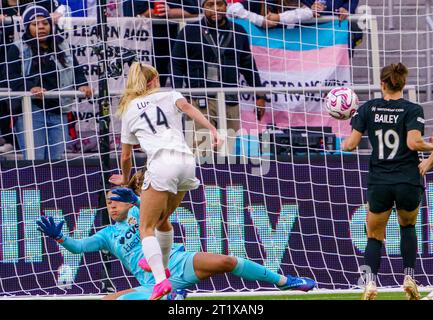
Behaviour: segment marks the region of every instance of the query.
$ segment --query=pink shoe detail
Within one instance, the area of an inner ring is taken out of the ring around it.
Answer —
[[[168,279],[164,279],[163,281],[159,283],[154,286],[152,294],[149,300],[159,300],[163,297],[168,294],[172,291],[172,286]]]
[[[152,272],[152,271],[145,258],[143,258],[138,261],[138,265],[146,272]],[[167,268],[166,267],[165,272],[167,279],[170,278],[171,275],[169,269]]]

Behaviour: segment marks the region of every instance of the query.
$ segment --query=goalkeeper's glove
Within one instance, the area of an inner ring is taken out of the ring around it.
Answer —
[[[139,199],[131,189],[127,188],[117,188],[111,191],[111,192],[118,196],[112,196],[111,195],[110,200],[115,201],[125,202],[136,205],[139,200]]]
[[[65,221],[63,220],[61,221],[57,224],[55,223],[53,217],[48,217],[48,219],[44,216],[42,216],[40,222],[38,219],[36,222],[38,226],[37,229],[41,232],[52,238],[58,242],[60,243],[63,242],[63,235],[61,230],[63,225]]]

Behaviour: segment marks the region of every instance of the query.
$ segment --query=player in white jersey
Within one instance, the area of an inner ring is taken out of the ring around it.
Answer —
[[[148,65],[136,62],[131,65],[128,76],[127,85],[119,105],[118,113],[122,120],[121,138],[122,146],[121,162],[122,176],[122,184],[128,184],[131,171],[133,146],[139,144],[141,148],[147,155],[147,169],[140,197],[141,203],[146,205],[140,205],[140,220],[139,227],[142,244],[142,248],[148,267],[152,272],[156,282],[150,300],[160,299],[172,290],[172,286],[166,277],[166,271],[173,242],[173,230],[168,220],[170,216],[180,204],[187,191],[198,188],[200,182],[195,176],[195,158],[185,141],[182,129],[182,112],[186,114],[202,126],[210,130],[213,140],[214,147],[219,147],[220,141],[216,128],[194,107],[179,93],[175,91],[167,92],[160,92],[159,75],[156,69]]]

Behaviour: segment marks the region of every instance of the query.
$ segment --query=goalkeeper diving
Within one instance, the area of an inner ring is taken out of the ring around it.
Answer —
[[[114,223],[106,227],[89,237],[78,240],[63,235],[61,231],[64,220],[56,224],[52,217],[41,216],[41,221],[37,221],[38,230],[55,240],[66,249],[75,254],[105,250],[116,256],[127,270],[132,273],[141,286],[106,295],[103,299],[110,300],[148,300],[151,295],[155,280],[151,271],[145,261],[141,247],[138,229],[139,213],[139,199],[131,189],[127,188],[115,187],[108,192],[106,201],[108,212]],[[252,261],[242,258],[231,256],[202,252],[187,252],[182,244],[174,244],[171,251],[166,275],[173,287],[173,292],[166,298],[174,299],[178,293],[208,278],[218,274],[231,273],[246,280],[260,281],[276,285],[279,290],[295,290],[308,291],[316,287],[316,282],[309,278],[278,274]],[[169,219],[160,222],[159,229],[172,228]]]

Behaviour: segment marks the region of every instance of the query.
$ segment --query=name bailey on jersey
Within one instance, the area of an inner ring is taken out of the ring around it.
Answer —
[[[392,124],[397,123],[397,122],[399,115],[379,114],[375,114],[374,121],[376,123],[390,123]]]
[[[397,123],[399,115],[391,114],[375,114],[374,121],[376,123],[388,123],[393,124]],[[372,107],[371,110],[373,112],[393,112],[391,113],[400,112],[404,112],[404,109],[400,108],[394,108],[396,109],[391,108],[379,107]]]

